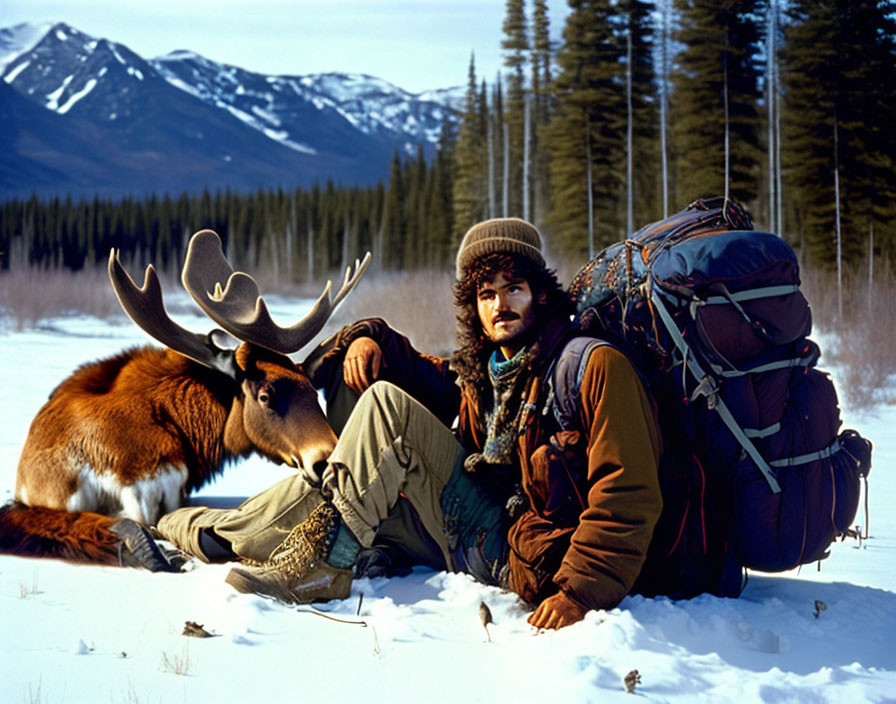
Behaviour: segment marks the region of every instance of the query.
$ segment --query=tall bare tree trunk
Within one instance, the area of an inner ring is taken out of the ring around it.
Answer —
[[[530,188],[530,163],[531,155],[530,150],[531,114],[530,95],[527,93],[524,99],[524,118],[523,163],[522,186],[522,216],[524,220],[530,221],[530,202],[529,198]]]
[[[669,210],[668,148],[667,143],[668,84],[668,69],[671,15],[670,0],[662,0],[661,12],[662,30],[661,36],[660,83],[660,124],[662,180],[663,218],[667,217]]]
[[[505,121],[502,126],[503,130],[503,172],[502,195],[502,217],[508,217],[509,205],[509,179],[510,165],[509,142],[509,128]]]
[[[592,175],[591,144],[590,135],[590,125],[586,118],[586,172],[588,220],[589,254],[589,260],[594,258],[595,254],[593,208]]]
[[[724,118],[725,122],[724,129],[724,193],[725,201],[729,200],[730,186],[730,133],[727,71],[728,41],[727,28],[726,30],[725,49],[723,55],[723,86]]]
[[[836,247],[837,284],[838,294],[838,322],[843,319],[842,270],[842,250],[839,178],[838,132],[838,120],[835,108],[834,123],[834,155],[835,163],[834,174],[835,196],[835,213]]]
[[[775,38],[776,30],[775,13],[776,9],[774,0],[770,0],[768,10],[767,33],[767,74],[766,78],[767,98],[769,193],[769,226],[772,232],[780,233],[779,225],[776,221],[776,208],[777,198],[776,193],[777,177],[775,156],[776,152],[775,133],[776,88],[774,76],[775,66]]]
[[[373,245],[374,253],[374,259],[382,269],[384,268],[383,261],[383,250],[384,228],[381,223],[375,234],[375,240]]]
[[[314,281],[314,235],[311,215],[309,211],[307,223],[306,251],[307,280],[309,283]]]
[[[270,250],[272,265],[272,275],[275,288],[279,288],[280,280],[280,258],[278,255],[278,246],[277,239],[272,227],[268,225],[267,238],[270,242]]]
[[[632,52],[631,29],[631,20],[629,17],[629,30],[627,36],[627,71],[626,75],[627,81],[627,226],[626,235],[631,234],[633,229],[633,128],[632,87]]]
[[[284,258],[286,280],[291,283],[293,278],[292,274],[293,242],[293,223],[291,221],[286,224],[285,232],[284,245],[285,250],[283,260]]]
[[[776,100],[775,125],[775,138],[776,150],[775,154],[776,172],[776,195],[777,199],[776,208],[776,215],[778,232],[783,233],[784,229],[783,210],[783,199],[781,157],[781,109],[780,102]],[[776,60],[775,65],[774,81],[776,96],[780,96],[780,72]]]
[[[496,176],[495,163],[495,134],[494,117],[490,116],[488,122],[487,139],[488,161],[488,218],[495,218],[497,209],[496,200],[496,187],[495,180]]]
[[[869,224],[868,266],[868,293],[867,298],[868,310],[869,316],[872,312],[873,308],[873,287],[874,237],[873,218]]]
[[[344,272],[348,268],[350,260],[349,246],[350,230],[349,216],[346,211],[343,229],[341,260],[341,271]]]
[[[294,193],[290,202],[290,213],[286,228],[285,239],[285,254],[286,274],[288,282],[293,283],[293,276],[294,240],[297,230],[296,197]]]

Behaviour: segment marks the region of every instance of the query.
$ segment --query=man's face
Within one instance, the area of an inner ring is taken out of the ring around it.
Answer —
[[[516,354],[523,345],[524,334],[535,323],[535,314],[532,290],[526,280],[503,274],[498,274],[491,280],[480,285],[477,291],[477,310],[485,335],[494,343],[499,346],[508,358]]]

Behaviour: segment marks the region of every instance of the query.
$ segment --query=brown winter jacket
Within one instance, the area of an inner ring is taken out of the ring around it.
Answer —
[[[537,343],[542,354],[534,362],[524,394],[529,410],[522,414],[518,449],[519,475],[501,478],[509,498],[518,482],[528,500],[528,507],[509,529],[509,587],[534,605],[559,589],[587,609],[613,608],[629,591],[640,573],[662,504],[656,469],[660,441],[651,404],[632,366],[624,355],[611,346],[600,346],[591,353],[581,382],[576,428],[563,430],[548,407],[546,375],[566,342],[577,333],[568,323],[555,319],[544,324]],[[449,426],[457,416],[460,440],[471,453],[481,449],[484,433],[477,392],[468,385],[461,389],[447,359],[420,354],[404,337],[381,319],[367,319],[342,329],[314,379],[319,387],[341,371],[341,359],[349,344],[360,336],[372,337],[383,349],[384,365],[380,378],[401,386]]]

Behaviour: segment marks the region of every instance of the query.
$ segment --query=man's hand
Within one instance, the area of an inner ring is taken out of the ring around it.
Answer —
[[[344,380],[347,386],[360,394],[370,386],[379,376],[383,361],[382,351],[379,345],[372,339],[368,337],[360,337],[351,343],[346,353],[343,364]]]
[[[583,619],[587,611],[574,602],[563,592],[558,592],[542,602],[528,620],[531,625],[539,629],[558,629],[575,623]]]

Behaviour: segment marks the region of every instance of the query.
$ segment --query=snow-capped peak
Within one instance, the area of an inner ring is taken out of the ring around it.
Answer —
[[[123,44],[90,36],[65,24],[20,25],[0,30],[0,55],[6,60],[0,71],[3,82],[29,101],[59,115],[74,118],[70,123],[56,121],[53,129],[73,127],[82,161],[68,170],[77,170],[84,163],[106,170],[106,140],[118,139],[117,149],[139,161],[151,155],[190,152],[189,168],[196,168],[209,183],[243,182],[253,188],[278,179],[290,183],[310,183],[329,177],[369,182],[382,177],[395,150],[412,155],[422,146],[427,154],[433,154],[445,120],[458,119],[447,93],[412,94],[383,79],[364,74],[266,75],[212,60],[186,48],[147,61]],[[183,188],[184,180],[174,169],[150,177],[145,170],[135,171],[132,185],[110,175],[110,189],[123,190],[172,187]],[[230,175],[221,171],[220,163],[239,164]],[[100,129],[74,129],[73,124],[82,120]],[[38,118],[35,129],[48,130],[49,122]],[[199,178],[185,181],[191,189]]]
[[[436,144],[440,133],[442,122],[454,112],[456,104],[450,91],[429,91],[424,99],[383,79],[368,75],[335,72],[306,75],[265,75],[213,61],[192,51],[181,50],[150,60],[151,64],[169,83],[214,106],[224,108],[251,126],[293,148],[304,143],[296,131],[302,121],[297,119],[310,105],[316,110],[338,116],[365,134],[399,144],[406,153],[413,153],[419,143]]]
[[[45,23],[41,24],[21,23],[17,25],[0,29],[0,73],[2,73],[6,66],[20,55],[30,50],[49,32],[55,27],[62,25],[62,23]]]
[[[20,25],[8,31],[6,38],[11,56],[0,70],[4,81],[48,109],[60,114],[86,111],[102,120],[114,120],[128,113],[127,97],[128,91],[127,84],[142,82],[156,73],[151,66],[124,45],[104,39],[96,39],[60,21],[50,25]],[[100,85],[110,85],[110,80],[118,87],[103,91],[101,96],[96,89]]]

